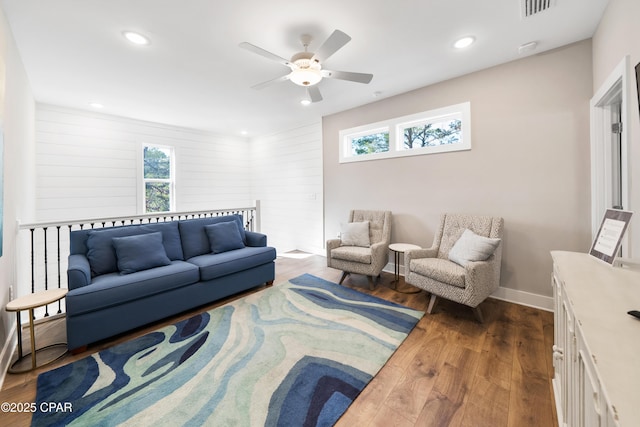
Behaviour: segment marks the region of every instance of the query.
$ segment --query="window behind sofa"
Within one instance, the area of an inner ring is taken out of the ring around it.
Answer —
[[[144,213],[161,212],[169,212],[175,210],[174,197],[175,184],[174,151],[173,147],[152,145],[143,145],[143,181]]]

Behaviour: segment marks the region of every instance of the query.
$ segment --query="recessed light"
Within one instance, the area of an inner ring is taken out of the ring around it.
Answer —
[[[145,36],[139,33],[131,31],[125,31],[122,33],[125,38],[130,42],[137,45],[148,45],[150,44],[150,40]]]
[[[471,36],[466,36],[459,39],[454,43],[454,47],[458,49],[462,49],[467,47],[474,43],[475,41],[475,37]]]
[[[307,99],[303,99],[300,101],[301,105],[306,106],[310,105],[311,104],[311,100]]]
[[[239,133],[242,133],[240,134],[244,136],[248,135],[248,131],[244,130],[243,130]]]
[[[102,104],[98,102],[92,102],[88,104],[90,105],[90,106],[97,109],[100,109],[104,107],[103,104]]]

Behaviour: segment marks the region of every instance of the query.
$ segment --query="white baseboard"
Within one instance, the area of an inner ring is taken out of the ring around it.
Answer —
[[[499,287],[492,295],[492,297],[497,299],[543,310],[553,312],[554,310],[554,302],[552,297],[550,297],[504,287]]]
[[[527,292],[503,287],[499,287],[491,296],[493,298],[517,304],[535,308],[547,311],[553,311],[554,303],[553,298],[551,297],[535,294]],[[394,274],[394,263],[388,263],[383,270],[383,271]],[[402,273],[405,267],[401,265],[400,272],[401,270],[401,276],[405,276]]]
[[[9,333],[0,353],[0,389],[2,389],[5,377],[9,368],[11,361],[12,356],[17,346],[16,327],[16,323],[15,321],[10,329]]]

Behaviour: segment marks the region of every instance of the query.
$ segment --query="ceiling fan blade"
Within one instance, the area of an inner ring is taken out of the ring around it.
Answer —
[[[373,76],[372,74],[340,71],[321,70],[323,77],[330,78],[345,80],[350,81],[367,84],[372,80]]]
[[[311,59],[313,61],[317,61],[321,63],[325,61],[337,51],[350,41],[351,37],[339,30],[335,30],[323,44],[319,48]]]
[[[309,97],[313,103],[322,101],[323,99],[318,87],[314,85],[315,86],[309,86],[308,85],[307,90]]]
[[[289,80],[290,76],[290,74],[289,74],[267,81],[251,86],[252,90],[253,89],[259,90],[267,87],[273,84]]]
[[[279,63],[289,67],[293,64],[290,61],[277,55],[267,51],[250,43],[247,42],[243,42],[238,45],[242,48]]]

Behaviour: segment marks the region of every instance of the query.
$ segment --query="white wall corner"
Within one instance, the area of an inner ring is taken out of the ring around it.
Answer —
[[[10,366],[12,356],[17,346],[16,327],[15,321],[9,332],[7,339],[4,344],[0,353],[0,389],[2,389],[5,377]]]

